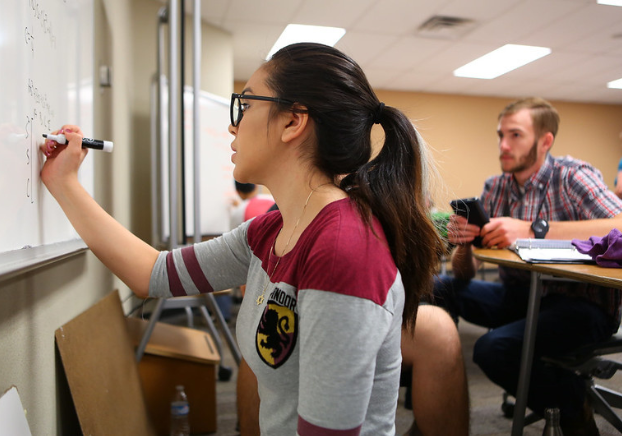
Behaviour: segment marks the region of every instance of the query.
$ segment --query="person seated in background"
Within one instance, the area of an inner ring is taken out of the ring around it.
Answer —
[[[469,432],[469,398],[467,380],[458,331],[451,317],[441,308],[431,305],[421,304],[418,309],[414,335],[403,329],[401,339],[402,371],[411,372],[412,394],[412,407],[415,420],[411,428],[404,436],[467,436]],[[259,436],[259,407],[260,401],[257,391],[257,382],[252,370],[242,361],[239,368],[237,384],[238,417],[240,436]]]
[[[232,200],[232,207],[230,211],[230,229],[233,230],[244,222],[268,211],[271,206],[275,205],[274,198],[270,195],[260,193],[260,186],[252,183],[241,183],[235,180],[235,185],[236,191],[240,199],[236,199]],[[235,300],[237,303],[241,302],[245,288],[245,285],[233,288],[232,294],[220,295],[216,300],[218,305],[226,320],[229,321],[231,316],[231,307]]]
[[[493,329],[478,339],[474,348],[473,359],[490,379],[511,394],[516,395],[530,283],[530,271],[499,267],[500,283],[473,280],[479,263],[472,257],[472,242],[476,236],[481,236],[484,247],[506,248],[519,238],[586,239],[594,235],[601,236],[622,225],[622,202],[605,185],[600,172],[587,163],[570,157],[554,158],[549,153],[558,131],[559,115],[551,104],[541,98],[527,98],[509,104],[498,116],[499,157],[503,174],[487,179],[480,198],[484,208],[491,218],[482,228],[467,223],[465,218],[452,214],[448,227],[448,241],[457,245],[452,256],[453,277],[439,276],[435,284],[435,304],[442,305],[454,316],[459,316],[472,323]],[[620,323],[620,291],[582,283],[544,282],[539,314],[529,395],[526,405],[542,417],[546,408],[560,408],[561,426],[565,436],[598,434],[591,408],[586,400],[584,382],[579,376],[567,370],[545,365],[540,357],[561,355],[585,345],[605,340],[617,330]]]
[[[233,200],[232,208],[230,212],[230,229],[233,230],[244,222],[250,219],[266,212],[275,204],[274,198],[269,195],[260,193],[260,187],[252,183],[241,183],[235,180],[235,185],[236,191],[241,200]]]

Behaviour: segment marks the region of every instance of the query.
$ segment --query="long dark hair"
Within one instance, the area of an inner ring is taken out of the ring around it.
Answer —
[[[268,74],[267,85],[278,97],[293,101],[307,109],[315,122],[317,149],[308,151],[313,164],[333,180],[343,175],[340,185],[355,202],[364,221],[370,226],[372,214],[378,218],[386,235],[393,258],[401,274],[406,292],[403,325],[412,331],[419,302],[422,296],[430,294],[439,256],[442,250],[442,243],[428,215],[425,187],[425,154],[413,125],[400,110],[381,104],[358,64],[339,50],[321,44],[301,43],[287,46],[276,53],[264,66]],[[371,160],[372,151],[371,132],[374,123],[380,123],[385,133],[384,144],[377,156]]]

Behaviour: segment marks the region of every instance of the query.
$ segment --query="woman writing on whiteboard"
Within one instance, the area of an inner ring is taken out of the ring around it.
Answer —
[[[247,289],[237,320],[237,337],[243,356],[257,376],[261,401],[260,424],[262,435],[335,435],[394,435],[400,368],[400,340],[402,323],[412,331],[419,298],[428,291],[441,244],[425,207],[423,152],[412,124],[400,111],[379,102],[358,64],[337,50],[323,45],[304,43],[284,47],[252,75],[241,94],[232,94],[231,109],[232,159],[236,181],[266,185],[280,209],[253,219],[219,238],[169,252],[159,252],[130,233],[102,210],[79,184],[76,173],[86,153],[79,144],[83,133],[75,126],[63,126],[70,144],[50,150],[41,177],[91,250],[140,297],[171,297],[230,288],[246,283]],[[371,130],[374,123],[381,125],[386,135],[380,154],[372,159]]]

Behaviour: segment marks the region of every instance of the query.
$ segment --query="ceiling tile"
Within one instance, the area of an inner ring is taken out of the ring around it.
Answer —
[[[596,103],[622,104],[622,89],[617,93],[605,87],[596,87],[588,88],[562,85],[550,91],[550,95],[548,98],[551,100],[572,101],[576,101]]]
[[[404,73],[391,78],[381,89],[396,90],[419,91],[424,91],[442,79],[437,74],[414,72]]]
[[[507,75],[491,80],[486,86],[485,92],[489,95],[501,95],[516,98],[535,96],[541,97],[546,99],[550,98],[548,92],[558,86],[558,84],[550,81],[539,81],[535,83],[532,81],[525,81],[518,78],[507,77]]]
[[[426,85],[425,92],[445,93],[475,95],[484,95],[485,85],[482,80],[466,78],[459,78],[452,75],[450,76],[446,75],[435,82]]]
[[[397,78],[402,74],[391,69],[384,69],[366,68],[364,71],[367,78],[373,89],[386,89]]]
[[[336,48],[342,50],[356,61],[363,67],[366,67],[372,59],[376,58],[380,53],[389,49],[399,40],[398,36],[380,34],[366,33],[354,31],[346,33],[342,39],[336,44]]]
[[[494,40],[498,42],[499,46],[509,43],[516,43],[518,39],[534,32],[538,31],[549,24],[553,21],[583,6],[577,3],[560,0],[527,0],[519,3],[514,7],[509,9],[489,23],[485,24],[466,35],[465,39],[469,41],[487,41]]]
[[[353,28],[354,30],[381,33],[400,34],[398,35],[413,34],[418,27],[429,18],[440,10],[450,0],[378,0],[357,23]]]
[[[590,86],[590,84],[593,84],[605,86],[608,82],[622,78],[622,65],[618,65],[609,67],[599,72],[595,73],[590,76],[589,80],[582,79],[586,86]]]
[[[229,0],[230,5],[226,14],[225,20],[245,21],[259,23],[290,23],[297,10],[301,7],[303,0],[255,0],[251,1],[243,0]]]
[[[557,73],[575,69],[576,66],[588,61],[592,56],[579,53],[569,53],[554,51],[549,55],[544,57],[522,67],[507,73],[505,76],[516,78],[525,81],[532,80],[540,80],[552,77],[556,77],[558,81]]]
[[[557,71],[550,75],[560,81],[584,81],[587,83],[596,75],[608,74],[610,72],[614,75],[622,70],[622,58],[618,57],[604,56],[595,55],[588,58],[582,62]]]
[[[607,28],[617,23],[622,23],[622,8],[615,8],[611,10],[602,7],[596,4],[589,4],[581,7],[564,16],[547,24],[540,29],[522,37],[518,42],[522,44],[550,47],[554,49],[558,48],[571,47],[576,42],[584,38],[590,36],[604,27]]]
[[[590,35],[573,42],[571,47],[567,48],[574,51],[592,53],[596,52],[601,53],[618,53],[622,54],[622,17],[617,23],[612,26],[604,26],[598,29]]]
[[[435,54],[448,48],[452,43],[446,40],[418,38],[411,36],[401,38],[397,41],[369,63],[370,67],[380,68],[390,65],[396,70],[407,70]]]
[[[319,25],[346,28],[346,30],[350,30],[361,16],[377,1],[375,0],[305,0],[302,5],[293,18],[293,22],[297,24]]]
[[[463,0],[454,0],[440,9],[438,13],[442,15],[465,18],[476,20],[482,22],[486,22],[499,15],[505,12],[517,4],[520,0],[471,0],[467,1]]]
[[[499,47],[490,43],[486,44],[480,43],[473,43],[458,41],[448,46],[442,51],[440,51],[431,56],[423,62],[418,62],[414,68],[418,71],[433,72],[446,72],[453,75],[453,71],[467,63],[472,61]]]

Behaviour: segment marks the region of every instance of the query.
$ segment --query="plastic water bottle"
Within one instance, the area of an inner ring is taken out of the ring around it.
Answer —
[[[189,404],[184,390],[184,386],[178,385],[176,388],[176,392],[171,404],[171,413],[170,436],[189,436],[190,432],[189,417]]]
[[[563,434],[560,425],[560,411],[557,408],[545,409],[545,421],[546,423],[542,435],[545,436],[563,436]]]

